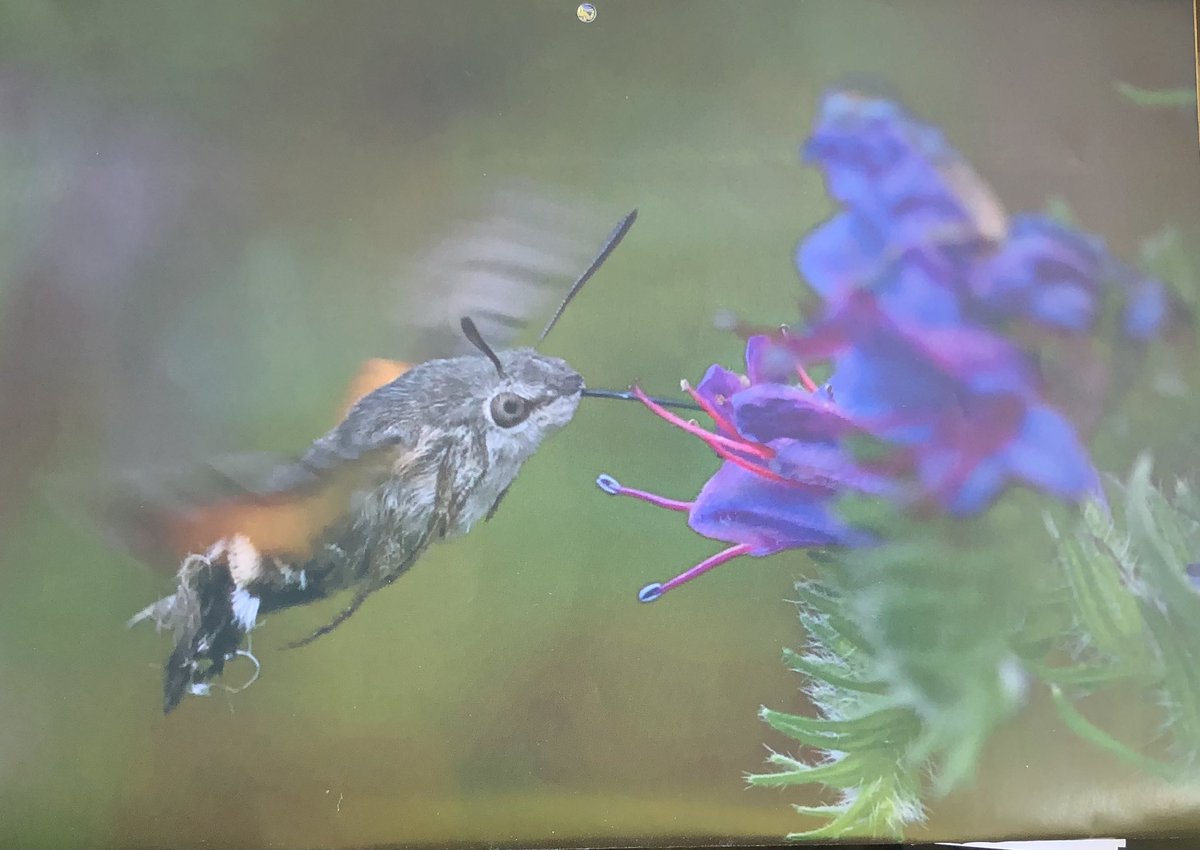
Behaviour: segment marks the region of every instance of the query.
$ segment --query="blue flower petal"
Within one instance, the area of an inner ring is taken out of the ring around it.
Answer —
[[[828,193],[887,233],[890,244],[909,248],[924,243],[932,232],[941,240],[961,243],[989,242],[1000,237],[1006,225],[1005,215],[987,187],[934,127],[918,121],[901,106],[888,100],[847,91],[834,91],[824,98],[811,136],[804,148],[804,160],[820,165],[825,173]]]
[[[945,510],[955,516],[968,516],[978,513],[988,507],[1003,488],[1007,480],[1007,472],[1001,459],[994,456],[976,462],[964,480],[955,489],[942,494]]]
[[[1005,451],[1005,460],[1012,474],[1060,498],[1076,502],[1090,496],[1104,499],[1098,476],[1083,445],[1069,421],[1056,411],[1044,404],[1029,407],[1019,433]]]
[[[769,444],[777,453],[770,463],[771,470],[812,489],[824,490],[830,494],[841,494],[851,491],[876,495],[894,495],[900,492],[894,481],[884,476],[868,471],[857,464],[841,446],[788,439],[780,439]]]
[[[797,246],[795,258],[797,269],[815,291],[828,302],[837,301],[850,290],[858,287],[875,276],[882,269],[885,244],[877,230],[863,217],[853,212],[843,212],[814,229]]]
[[[754,335],[747,340],[745,356],[747,375],[752,385],[768,382],[782,384],[791,383],[796,377],[796,360],[794,355],[783,345],[766,335]]]
[[[796,387],[779,384],[761,384],[737,393],[732,400],[734,422],[740,434],[754,441],[764,443],[780,438],[787,438],[828,443],[856,429],[853,422],[829,399]]]
[[[922,328],[957,325],[962,319],[961,300],[954,283],[957,270],[932,256],[909,255],[904,261],[893,265],[891,271],[872,286],[878,308],[890,319],[901,324],[909,322],[919,323]]]
[[[1043,325],[1081,333],[1094,325],[1097,307],[1097,297],[1093,292],[1067,283],[1054,283],[1041,286],[1030,296],[1029,318]]]
[[[830,507],[828,498],[803,489],[775,482],[726,462],[701,490],[689,515],[689,525],[696,532],[710,538],[726,542],[753,545],[753,555],[765,555],[785,549],[839,545],[865,545],[868,537],[852,529],[839,519]]]
[[[999,251],[978,266],[970,279],[970,289],[978,304],[998,319],[1024,317],[1048,326],[1079,332],[1093,326],[1098,309],[1107,255],[1101,242],[1042,215],[1021,215],[1014,218],[1009,240]]]
[[[965,324],[949,328],[926,328],[910,325],[898,329],[915,352],[908,359],[921,359],[942,374],[958,383],[957,393],[967,389],[980,394],[1009,393],[1025,397],[1036,396],[1036,376],[1024,354],[1007,339],[986,329]]]
[[[706,372],[696,389],[697,393],[716,408],[727,404],[729,399],[736,393],[744,389],[745,385],[741,376],[714,363]]]
[[[1166,321],[1169,308],[1166,289],[1161,282],[1150,278],[1142,278],[1130,286],[1122,319],[1122,330],[1127,338],[1137,341],[1147,341],[1160,333]]]
[[[1077,502],[1091,496],[1104,501],[1099,479],[1084,448],[1069,422],[1057,412],[1043,404],[1026,408],[1018,427],[993,451],[980,451],[972,458],[970,444],[943,440],[933,442],[921,450],[919,463],[922,485],[940,501],[949,513],[960,516],[975,514],[987,508],[1014,477],[1061,499]]]

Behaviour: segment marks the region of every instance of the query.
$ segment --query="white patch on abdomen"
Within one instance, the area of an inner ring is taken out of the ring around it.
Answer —
[[[248,632],[253,629],[256,623],[257,615],[260,605],[260,599],[243,588],[237,587],[231,593],[231,606],[234,619],[242,630]]]
[[[244,587],[261,578],[263,570],[262,555],[247,536],[239,534],[218,541],[207,551],[206,556],[210,562],[225,561],[232,579],[237,586]]]

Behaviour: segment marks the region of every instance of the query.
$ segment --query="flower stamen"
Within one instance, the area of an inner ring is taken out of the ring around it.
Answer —
[[[756,455],[763,458],[774,457],[774,450],[766,445],[750,441],[735,440],[706,430],[693,423],[676,416],[648,397],[638,386],[634,385],[631,390],[640,401],[658,416],[706,442],[715,450],[720,446],[726,449]]]
[[[686,512],[691,510],[694,503],[671,499],[637,489],[624,487],[614,478],[607,474],[602,474],[596,480],[597,485],[601,490],[610,495],[628,496],[669,510]]]
[[[798,482],[794,481],[755,461],[742,457],[726,449],[714,445],[710,445],[716,454],[724,460],[728,461],[754,474],[780,483],[799,486]]]
[[[750,544],[744,543],[732,546],[713,555],[682,573],[664,583],[652,583],[645,586],[639,591],[638,598],[640,602],[652,602],[659,598],[668,591],[677,587],[730,560],[750,553],[754,547]]]
[[[690,395],[702,409],[714,422],[719,428],[733,434],[737,434],[736,429],[732,422],[725,413],[703,396],[686,380],[681,380],[680,385],[681,389]]]
[[[796,363],[795,367],[800,380],[805,389],[812,393],[818,392],[819,386],[811,377],[807,372],[802,365]]]
[[[797,363],[795,366],[795,370],[804,388],[810,392],[817,392],[818,386],[801,364]],[[778,332],[780,339],[786,342],[786,340],[790,333],[790,326],[786,324],[781,324]]]

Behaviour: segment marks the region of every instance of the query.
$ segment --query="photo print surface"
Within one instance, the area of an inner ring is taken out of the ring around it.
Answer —
[[[612,846],[1189,834],[1200,828],[1200,491],[1196,388],[1200,209],[1193,10],[1188,2],[690,2],[63,4],[33,0],[0,11],[0,847]]]

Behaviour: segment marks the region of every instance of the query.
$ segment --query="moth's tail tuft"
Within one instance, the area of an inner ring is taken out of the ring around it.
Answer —
[[[182,562],[176,592],[148,606],[128,620],[128,627],[150,619],[159,630],[169,630],[174,635],[174,647],[164,666],[163,695],[164,713],[171,713],[188,694],[208,694],[211,680],[223,673],[225,663],[243,652],[242,645],[249,630],[253,628],[258,609],[258,598],[236,585],[223,558],[192,554]]]

